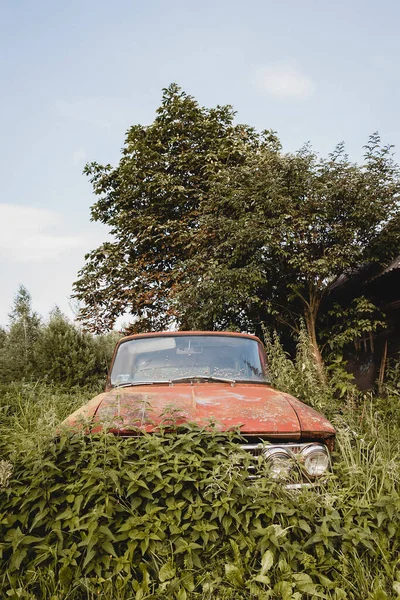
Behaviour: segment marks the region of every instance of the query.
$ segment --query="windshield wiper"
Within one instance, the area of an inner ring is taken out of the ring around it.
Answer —
[[[118,388],[134,386],[141,385],[148,385],[165,383],[169,383],[169,381],[164,380],[162,381],[138,381],[126,382],[119,384],[113,385],[113,389]]]
[[[235,384],[237,380],[220,377],[211,376],[197,375],[193,375],[191,376],[185,376],[176,378],[169,380],[169,383],[174,383],[179,382],[190,381],[198,379],[204,381],[214,381]]]

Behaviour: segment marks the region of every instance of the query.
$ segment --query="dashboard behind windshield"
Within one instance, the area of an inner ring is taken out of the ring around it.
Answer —
[[[118,348],[111,374],[111,382],[113,386],[139,382],[166,382],[181,378],[194,378],[219,377],[238,381],[261,382],[267,382],[264,362],[261,356],[261,346],[257,341],[250,338],[222,335],[174,335],[168,336],[155,336],[133,339],[122,342]]]

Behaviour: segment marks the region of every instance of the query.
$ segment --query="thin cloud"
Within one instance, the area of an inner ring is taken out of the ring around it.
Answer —
[[[316,87],[315,83],[298,69],[288,64],[279,63],[263,67],[260,67],[255,70],[254,83],[261,92],[270,96],[282,99],[296,100],[298,99],[302,100],[312,96],[315,91]]]
[[[62,216],[58,213],[44,209],[6,204],[0,204],[0,259],[12,262],[35,262],[52,261],[67,252],[84,247],[88,243],[83,236],[58,235],[54,232],[62,225]]]

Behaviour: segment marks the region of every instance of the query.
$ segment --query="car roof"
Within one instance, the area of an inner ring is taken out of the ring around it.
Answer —
[[[118,343],[121,343],[132,339],[136,339],[149,337],[170,336],[184,336],[190,335],[194,336],[198,335],[227,336],[241,337],[245,338],[252,339],[260,343],[261,340],[256,336],[246,333],[231,332],[225,331],[163,331],[161,332],[155,332],[135,334],[124,337],[120,339]]]

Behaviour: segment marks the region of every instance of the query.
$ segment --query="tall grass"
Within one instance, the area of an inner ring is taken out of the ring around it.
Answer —
[[[46,443],[53,438],[56,426],[72,412],[87,401],[95,392],[97,388],[86,388],[82,390],[68,391],[59,386],[37,382],[33,383],[24,383],[20,382],[7,385],[0,388],[0,452],[7,453],[12,457],[28,453],[41,451],[46,447]]]

